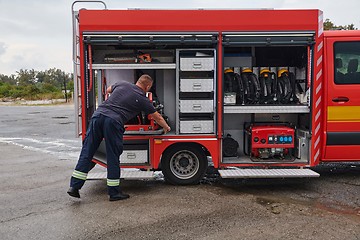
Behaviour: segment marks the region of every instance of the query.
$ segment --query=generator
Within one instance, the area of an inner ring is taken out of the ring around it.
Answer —
[[[294,153],[294,142],[295,138],[294,137],[295,129],[289,126],[285,125],[272,125],[268,124],[262,125],[251,124],[245,131],[245,135],[247,146],[243,147],[247,150],[247,153],[252,161],[258,161],[269,160],[274,161],[278,160],[285,161],[291,161],[295,160]]]

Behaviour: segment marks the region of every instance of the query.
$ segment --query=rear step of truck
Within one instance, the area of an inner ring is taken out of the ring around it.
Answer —
[[[156,176],[155,177],[155,172],[151,171],[133,171],[121,170],[121,174],[120,177],[121,179],[130,180],[154,180]],[[107,172],[93,172],[95,173],[90,172],[87,176],[87,180],[97,180],[106,179],[107,177]]]
[[[224,178],[299,178],[318,177],[321,175],[309,169],[227,169],[225,170],[220,170],[218,171],[221,177]]]

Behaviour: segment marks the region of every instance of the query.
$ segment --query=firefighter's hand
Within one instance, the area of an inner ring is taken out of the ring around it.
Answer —
[[[171,131],[171,128],[168,126],[163,128],[164,132],[164,134],[165,134]]]

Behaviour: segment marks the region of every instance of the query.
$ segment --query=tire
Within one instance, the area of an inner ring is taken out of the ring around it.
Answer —
[[[175,185],[187,185],[198,184],[200,180],[204,177],[208,165],[207,158],[204,152],[200,146],[193,145],[187,144],[179,144],[181,145],[176,145],[165,151],[162,158],[162,171],[166,182]]]

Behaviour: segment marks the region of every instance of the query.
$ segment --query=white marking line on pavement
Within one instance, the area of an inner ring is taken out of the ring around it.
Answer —
[[[55,155],[62,159],[65,156],[72,158],[70,159],[75,159],[78,157],[81,147],[82,146],[72,146],[80,142],[73,140],[53,139],[55,140],[47,139],[41,140],[30,138],[0,138],[0,142],[13,144],[21,147],[28,150],[40,152]],[[68,144],[61,142],[63,141],[68,142]]]

